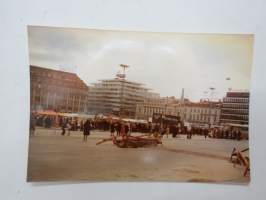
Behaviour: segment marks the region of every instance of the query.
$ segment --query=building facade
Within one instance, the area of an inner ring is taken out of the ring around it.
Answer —
[[[221,109],[221,102],[215,102],[203,101],[195,103],[191,102],[187,99],[177,99],[173,97],[160,98],[160,99],[156,101],[146,101],[142,104],[137,105],[136,118],[141,119],[150,119],[153,115],[153,113],[166,115],[177,116],[181,118],[181,121],[195,124],[218,125],[220,121]]]
[[[136,118],[139,119],[144,119],[148,120],[148,119],[152,118],[152,117],[154,113],[159,114],[169,115],[178,116],[178,114],[175,109],[175,105],[178,104],[179,100],[174,97],[162,97],[164,98],[146,99],[142,104],[138,104],[136,108]]]
[[[231,92],[227,92],[226,97],[223,98],[221,114],[221,118],[220,120],[221,124],[227,124],[229,123],[243,125],[248,125],[249,121],[249,92],[248,92],[229,91]]]
[[[182,104],[176,106],[176,112],[179,113],[182,121],[187,122],[194,124],[211,125],[219,125],[221,112],[221,102],[216,102],[203,101],[195,103],[193,102],[189,102]]]
[[[143,84],[129,81],[123,77],[121,78],[117,77],[113,79],[101,80],[97,83],[91,85],[88,100],[88,109],[89,113],[94,114],[114,114],[119,116],[135,118],[136,112],[136,105],[143,103],[147,99],[151,99],[158,98],[159,94],[149,92],[149,89],[144,87]]]
[[[87,110],[87,100],[89,88],[76,74],[57,70],[49,69],[31,65],[30,68],[30,92],[31,96],[30,100],[31,110],[52,110],[60,112],[79,113],[85,113]]]

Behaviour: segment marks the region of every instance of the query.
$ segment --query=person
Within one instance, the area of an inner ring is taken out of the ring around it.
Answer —
[[[83,131],[83,119],[80,123],[80,131]]]
[[[191,139],[192,131],[192,127],[190,126],[188,126],[187,133],[187,139]]]
[[[178,126],[174,125],[176,126],[173,126],[172,136],[173,138],[177,137],[179,129],[178,130]]]
[[[124,138],[126,135],[126,130],[125,125],[122,121],[121,126],[120,135]]]
[[[30,117],[30,135],[32,135],[32,137],[35,133],[36,120],[34,114],[31,114]]]
[[[117,122],[116,130],[117,132],[117,136],[120,136],[121,130],[121,122]]]
[[[237,140],[241,140],[242,133],[241,132],[238,128],[236,131],[236,136]]]
[[[155,137],[163,137],[163,136],[165,133],[165,129],[163,124],[161,124],[158,135]]]
[[[70,121],[67,123],[68,135],[69,137],[70,135],[70,134],[72,127],[72,123]]]
[[[130,127],[129,123],[126,123],[125,126],[125,135],[128,136],[129,135]]]
[[[225,138],[228,139],[229,137],[229,131],[227,130],[225,130]]]
[[[115,131],[115,123],[111,122],[110,129],[111,136],[113,136]]]
[[[235,129],[234,129],[232,133],[232,139],[235,140],[236,139],[236,135],[237,133]]]
[[[205,139],[207,138],[208,134],[208,130],[206,129],[202,130],[204,131],[204,135]]]
[[[62,124],[61,129],[62,127],[62,131],[61,135],[65,136],[63,135],[65,135],[66,121],[63,121]]]
[[[85,142],[87,142],[87,136],[90,135],[91,125],[90,120],[89,122],[88,118],[84,124],[83,135],[84,135],[83,140]]]
[[[170,134],[170,129],[169,125],[167,125],[166,132],[166,136],[168,139],[168,135]]]

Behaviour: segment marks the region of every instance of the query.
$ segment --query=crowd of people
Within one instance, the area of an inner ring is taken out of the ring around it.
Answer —
[[[45,128],[50,128],[56,125],[62,128],[61,135],[70,135],[71,131],[82,131],[84,136],[84,141],[87,141],[87,138],[91,130],[95,130],[110,131],[110,134],[118,136],[123,135],[128,135],[135,132],[158,135],[162,137],[180,137],[180,135],[186,135],[187,139],[191,139],[195,135],[202,135],[205,139],[208,137],[212,138],[231,139],[240,140],[242,137],[242,132],[238,129],[232,129],[210,128],[205,128],[193,126],[186,126],[179,124],[155,123],[150,122],[146,123],[128,122],[120,120],[113,120],[100,118],[81,120],[70,118],[64,117],[60,117],[56,122],[56,119],[52,117],[46,116],[37,116],[31,115],[30,124],[30,134],[33,135],[34,134],[35,126],[41,126]]]

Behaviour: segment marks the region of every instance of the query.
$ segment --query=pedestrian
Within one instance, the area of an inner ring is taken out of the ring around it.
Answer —
[[[166,130],[166,136],[168,139],[168,135],[170,134],[170,129],[169,125],[167,125]]]
[[[208,134],[208,130],[206,129],[202,130],[204,131],[204,135],[205,139],[207,138]]]
[[[155,137],[163,137],[163,136],[165,133],[165,129],[163,123],[160,127],[158,135]]]
[[[83,121],[83,119],[80,123],[80,131],[83,131],[83,123],[84,125]]]
[[[111,122],[110,129],[111,136],[114,136],[115,128],[115,123]]]
[[[121,122],[118,122],[116,127],[117,135],[118,136],[120,136],[121,130]]]
[[[34,115],[33,112],[30,116],[30,134],[32,137],[35,133],[36,120]]]
[[[192,130],[191,126],[188,126],[187,133],[187,139],[191,139],[192,131]]]
[[[89,122],[88,118],[84,124],[84,125],[83,136],[84,134],[83,141],[86,142],[87,142],[87,136],[90,135],[91,125],[90,121]]]
[[[237,140],[241,140],[242,134],[240,130],[238,129],[237,128],[236,134]]]
[[[61,129],[62,127],[62,131],[61,135],[65,136],[63,135],[65,135],[66,121],[63,121],[62,124]]]
[[[129,123],[126,123],[125,126],[125,135],[128,136],[129,135],[130,127]]]
[[[121,123],[120,135],[123,137],[126,135],[126,131],[124,122]]]
[[[68,136],[70,136],[70,134],[72,127],[72,123],[70,122],[68,122],[67,125],[68,132]]]

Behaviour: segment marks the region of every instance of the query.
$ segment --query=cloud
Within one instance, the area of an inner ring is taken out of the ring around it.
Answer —
[[[229,84],[225,77],[231,77],[230,87],[237,89],[249,89],[252,54],[253,37],[249,35],[199,34],[184,34],[152,33],[113,31],[107,31],[84,29],[71,29],[39,27],[29,27],[29,45],[30,63],[46,67],[62,69],[75,72],[88,84],[104,78],[113,78],[116,73],[119,69],[119,64],[123,63],[131,65],[127,73],[127,78],[134,81],[145,83],[148,88],[152,88],[163,96],[179,96],[181,92],[181,88],[185,88],[186,95],[192,99],[197,100],[204,95],[203,92],[211,86],[216,88],[217,93],[217,97],[221,98],[224,94]]]

